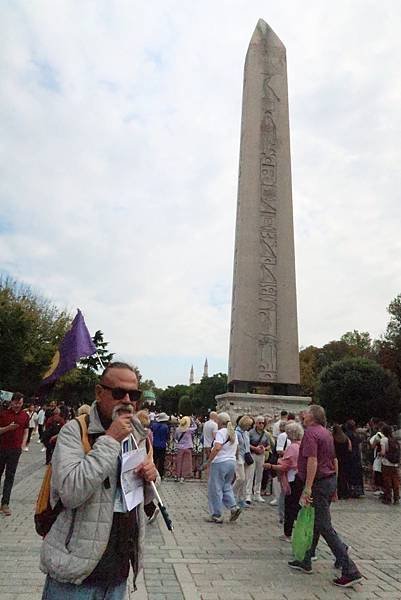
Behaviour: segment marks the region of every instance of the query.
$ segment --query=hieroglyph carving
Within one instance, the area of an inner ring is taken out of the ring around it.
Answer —
[[[260,198],[259,209],[260,215],[259,226],[260,256],[258,310],[259,321],[258,338],[258,377],[260,381],[277,381],[277,232],[277,155],[278,147],[275,119],[277,119],[280,99],[274,90],[271,81],[275,74],[275,69],[270,73],[264,73],[262,95],[262,111],[260,157]]]

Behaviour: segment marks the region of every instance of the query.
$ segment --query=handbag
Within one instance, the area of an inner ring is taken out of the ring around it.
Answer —
[[[245,452],[244,456],[244,460],[247,465],[250,465],[254,463],[254,460],[250,452]]]

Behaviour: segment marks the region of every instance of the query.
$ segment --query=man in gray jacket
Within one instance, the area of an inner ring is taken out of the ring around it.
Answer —
[[[109,364],[96,387],[96,401],[92,406],[89,418],[88,433],[92,448],[86,455],[83,447],[79,423],[74,419],[63,427],[59,433],[52,461],[51,503],[54,507],[59,500],[63,507],[51,529],[44,539],[41,552],[41,570],[47,574],[42,600],[59,600],[63,598],[70,600],[121,600],[125,597],[130,564],[134,573],[134,583],[142,562],[145,520],[142,503],[128,511],[120,483],[122,443],[124,439],[124,451],[133,436],[138,446],[143,447],[146,443],[146,434],[134,417],[139,403],[140,394],[137,377],[132,367],[124,363]],[[156,480],[157,472],[152,461],[147,457],[136,470],[144,480],[145,504],[153,497],[149,482]]]

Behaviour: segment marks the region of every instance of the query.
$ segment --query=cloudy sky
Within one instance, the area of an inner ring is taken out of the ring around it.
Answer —
[[[248,44],[259,16],[266,20],[287,46],[300,345],[321,345],[351,329],[365,330],[378,337],[387,323],[386,305],[401,291],[401,77],[401,4],[398,0],[321,2],[236,0],[147,0],[92,1],[80,0],[3,1],[0,6],[0,269],[28,284],[74,314],[80,306],[91,332],[101,328],[117,356],[134,362],[160,386],[186,382],[192,362],[198,379],[207,355],[211,373],[227,370],[243,65]]]

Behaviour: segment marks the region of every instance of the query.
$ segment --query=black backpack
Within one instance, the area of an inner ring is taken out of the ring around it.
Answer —
[[[400,450],[400,446],[397,440],[393,438],[389,438],[388,443],[388,448],[386,452],[385,458],[391,463],[394,464],[398,464],[400,461],[400,457],[401,453]]]

